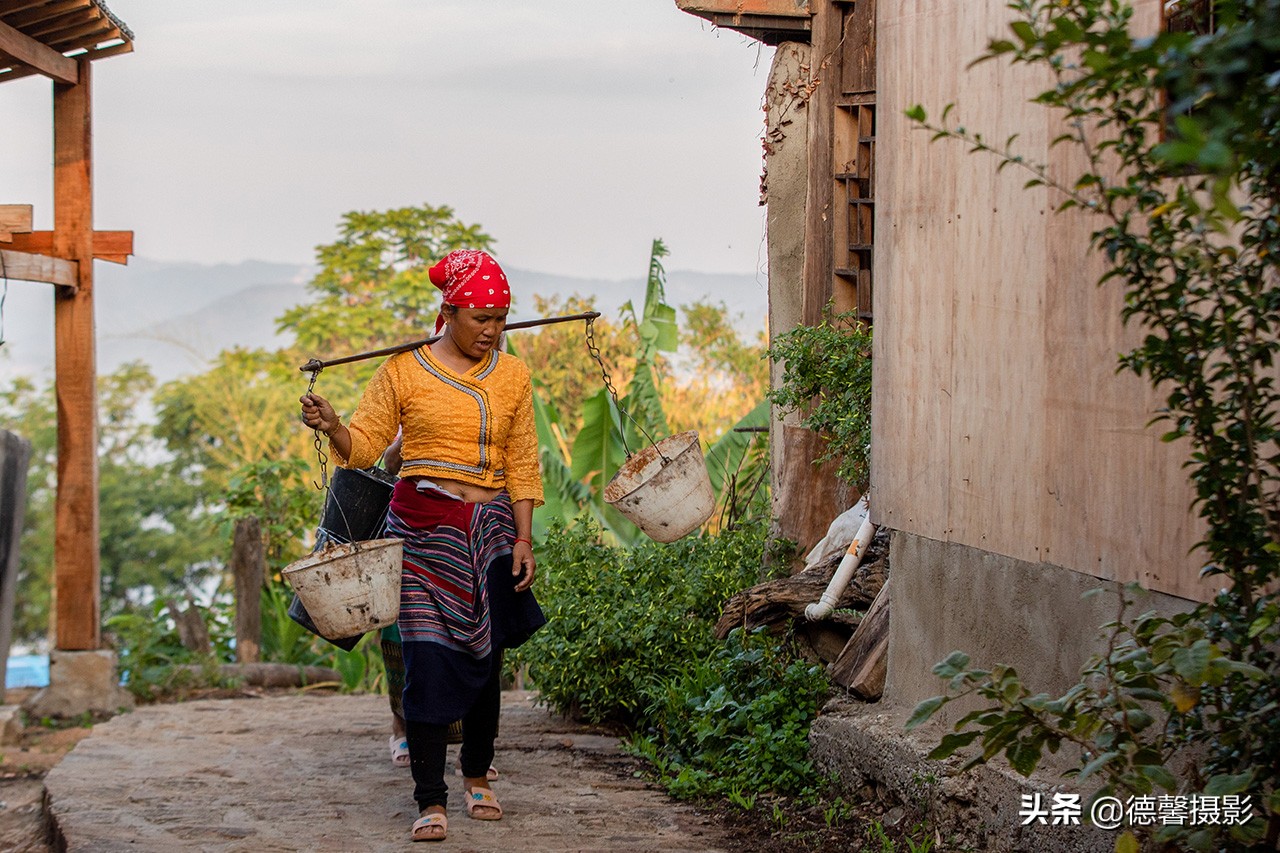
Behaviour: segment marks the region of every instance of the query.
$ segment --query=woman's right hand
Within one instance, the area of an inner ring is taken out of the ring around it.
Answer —
[[[328,436],[341,426],[341,421],[330,403],[322,397],[313,393],[309,393],[300,398],[302,410],[302,420],[310,428],[318,430]]]

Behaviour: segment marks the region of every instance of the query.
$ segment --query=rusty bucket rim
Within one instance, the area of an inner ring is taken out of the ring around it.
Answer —
[[[627,470],[627,466],[638,457],[639,453],[635,454],[620,467],[605,486],[602,493],[605,503],[612,505],[624,500],[649,483],[656,474],[690,451],[696,450],[701,453],[700,437],[697,430],[688,430],[668,436],[653,443],[647,449],[658,449],[662,444],[675,443],[677,439],[684,439],[688,437],[692,439],[689,443],[669,458],[662,454],[661,450],[657,451],[662,458],[667,458],[667,462],[658,468],[658,472],[645,479],[638,482],[624,493],[611,498],[609,494],[612,486]],[[646,461],[646,465],[651,463]]]

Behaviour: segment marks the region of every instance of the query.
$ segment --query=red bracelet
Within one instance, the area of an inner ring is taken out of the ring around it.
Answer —
[[[526,538],[516,538],[513,544],[523,542],[531,546],[532,544],[531,540]]]

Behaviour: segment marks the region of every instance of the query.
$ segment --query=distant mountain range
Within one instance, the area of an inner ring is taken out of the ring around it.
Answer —
[[[216,265],[155,261],[135,257],[127,267],[106,263],[95,264],[98,372],[107,374],[129,360],[147,362],[160,382],[201,371],[213,355],[230,347],[274,347],[286,344],[288,339],[276,332],[275,321],[285,310],[308,300],[306,285],[315,270],[309,266],[254,261]],[[53,298],[49,285],[9,281],[0,310],[4,343],[0,347],[0,383],[20,375],[50,377],[53,369]],[[765,278],[749,274],[712,274],[677,270],[667,272],[667,298],[674,305],[684,305],[702,299],[725,304],[738,331],[751,334],[764,328],[767,309],[767,292]],[[510,274],[524,305],[530,305],[534,294],[545,296],[594,295],[599,311],[616,318],[619,307],[630,299],[639,309],[644,297],[644,278],[613,280],[580,278],[512,269]]]

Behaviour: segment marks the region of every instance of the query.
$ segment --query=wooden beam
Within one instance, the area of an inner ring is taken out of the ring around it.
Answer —
[[[47,0],[11,0],[6,5],[6,14],[11,18],[16,13],[46,4]]]
[[[128,258],[133,252],[133,231],[95,231],[93,235],[93,258],[126,265]],[[13,234],[11,246],[12,250],[54,256],[54,231],[33,231],[25,234]]]
[[[0,22],[0,53],[9,57],[18,62],[32,67],[59,83],[73,85],[77,82],[77,62],[64,56],[7,24]]]
[[[46,32],[37,32],[32,34],[38,36],[47,44],[55,49],[68,43],[77,43],[90,38],[102,36],[95,41],[106,41],[116,29],[115,25],[107,18],[99,18],[84,22],[63,23],[60,27],[54,28]]]
[[[0,54],[0,83],[7,82],[35,75],[39,73],[36,69],[21,63],[12,63],[5,68],[4,63],[3,56]]]
[[[15,14],[7,14],[7,20],[15,27],[24,27],[36,22],[41,22],[78,12],[82,13],[92,7],[92,0],[58,0],[58,2],[46,2],[42,4],[34,5],[26,11]]]
[[[11,242],[13,233],[20,233],[31,232],[33,225],[33,205],[10,204],[8,205],[0,205],[0,242]]]
[[[93,211],[92,182],[91,65],[86,55],[77,59],[78,84],[54,84],[54,255],[78,262],[78,290],[73,296],[61,291],[55,296],[55,376],[57,415],[57,491],[54,522],[55,647],[60,650],[94,650],[100,646],[100,578],[95,333],[93,293]]]
[[[78,262],[51,257],[45,254],[35,254],[23,251],[0,249],[0,277],[11,280],[49,283],[74,288],[78,287]]]
[[[809,18],[812,14],[808,0],[676,0],[676,6],[681,10],[691,14],[728,14],[740,17],[744,16],[761,15],[798,18]]]

